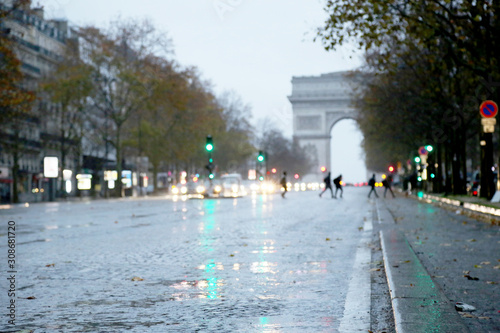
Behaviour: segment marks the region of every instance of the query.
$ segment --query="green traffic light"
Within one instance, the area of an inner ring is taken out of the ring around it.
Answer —
[[[417,164],[418,163],[421,161],[420,156],[419,158],[418,156],[414,158],[414,160]]]
[[[209,179],[214,179],[214,174],[210,173],[212,174],[209,174]]]
[[[211,152],[214,148],[212,136],[208,135],[206,138],[206,144],[205,148],[207,152]]]
[[[425,148],[428,152],[432,152],[433,150],[433,146],[429,145],[425,146]]]
[[[261,151],[259,151],[259,155],[258,155],[257,159],[259,162],[263,162],[265,160],[264,153]]]

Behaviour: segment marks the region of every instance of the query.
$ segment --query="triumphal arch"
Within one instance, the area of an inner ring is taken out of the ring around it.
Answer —
[[[324,166],[330,171],[331,151],[331,128],[339,121],[346,118],[355,119],[357,110],[351,105],[351,97],[355,83],[355,77],[349,72],[344,71],[325,74],[318,76],[301,76],[292,78],[292,93],[288,98],[292,105],[293,113],[293,134],[294,138],[302,147],[307,146],[315,165],[312,172],[316,174],[320,174],[321,167]]]

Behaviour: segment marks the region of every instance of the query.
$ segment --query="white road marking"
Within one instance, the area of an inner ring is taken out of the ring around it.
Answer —
[[[352,273],[347,292],[343,317],[340,321],[339,332],[345,333],[356,332],[367,332],[370,328],[371,285],[370,278],[370,271],[371,251],[368,245],[371,239],[371,232],[373,228],[371,220],[364,222],[363,234],[359,242],[353,266]]]

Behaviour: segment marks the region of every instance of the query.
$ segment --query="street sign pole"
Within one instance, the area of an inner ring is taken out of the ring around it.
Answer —
[[[495,191],[495,187],[493,173],[493,152],[492,133],[482,133],[481,143],[481,177],[480,179],[481,183],[480,196],[487,199],[491,199],[493,196]]]
[[[489,200],[492,198],[495,193],[496,185],[495,187],[493,168],[494,170],[493,149],[493,142],[492,138],[496,122],[496,116],[498,112],[498,105],[494,102],[489,100],[483,102],[480,106],[480,114],[482,117],[481,122],[483,129],[480,143],[481,149],[481,183],[480,196]]]

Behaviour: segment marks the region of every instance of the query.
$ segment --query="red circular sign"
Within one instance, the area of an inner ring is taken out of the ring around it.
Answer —
[[[423,146],[419,148],[419,155],[427,155],[428,153],[428,152],[424,146]]]
[[[498,111],[498,107],[496,103],[494,101],[488,100],[483,102],[482,102],[480,106],[480,113],[482,117],[487,118],[493,118],[497,115]]]

